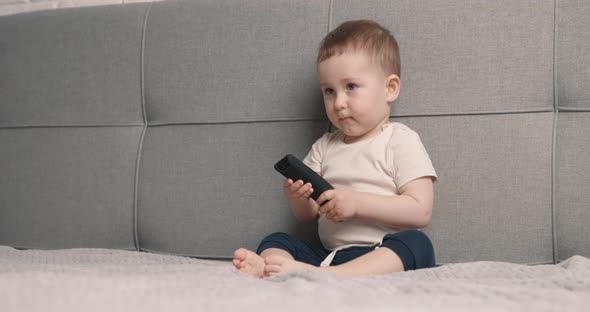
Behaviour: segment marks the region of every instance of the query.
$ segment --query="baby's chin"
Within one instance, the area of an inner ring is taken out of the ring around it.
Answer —
[[[343,119],[338,119],[335,123],[334,121],[332,122],[335,126],[337,128],[343,132],[347,135],[354,135],[359,131],[355,125],[355,120],[351,117],[350,117]]]

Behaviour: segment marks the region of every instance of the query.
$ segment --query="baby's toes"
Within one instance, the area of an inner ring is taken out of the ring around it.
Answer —
[[[234,258],[232,262],[233,262],[233,263],[236,268],[240,268],[239,267],[241,263],[241,261],[239,260]]]
[[[234,251],[234,260],[237,260],[242,261],[246,260],[247,256],[248,256],[248,252],[247,250],[243,248],[240,248]]]

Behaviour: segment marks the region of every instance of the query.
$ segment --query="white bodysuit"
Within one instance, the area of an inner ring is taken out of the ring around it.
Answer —
[[[344,143],[344,133],[339,130],[325,134],[314,143],[310,151],[303,161],[307,165],[335,187],[346,186],[360,192],[394,196],[399,195],[399,188],[408,182],[424,176],[437,177],[431,161],[417,133],[401,123],[389,122],[383,126],[383,131],[378,135],[365,140],[349,144]],[[335,251],[353,246],[370,246],[380,242],[387,233],[396,233],[399,229],[393,228],[367,221],[357,219],[345,222],[332,222],[321,215],[319,219],[319,236],[325,248],[333,251],[330,259],[334,257]]]

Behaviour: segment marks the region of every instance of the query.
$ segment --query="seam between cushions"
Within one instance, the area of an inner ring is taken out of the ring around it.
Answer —
[[[107,127],[134,127],[143,126],[143,123],[131,123],[127,124],[74,124],[52,125],[48,124],[26,125],[0,125],[0,129],[11,129],[44,128],[74,128]]]
[[[557,84],[558,71],[557,56],[558,23],[558,0],[554,0],[554,37],[553,58],[554,100],[554,110],[555,112],[553,124],[552,153],[552,159],[551,200],[552,228],[553,260],[556,264],[558,260],[557,224],[556,208],[557,209],[556,193],[557,163],[557,137],[559,114],[559,96]]]
[[[260,123],[269,123],[288,122],[311,121],[309,122],[318,121],[326,121],[327,118],[319,118],[298,118],[286,119],[264,120],[238,120],[216,121],[201,121],[167,122],[154,122],[149,124],[150,127],[165,126],[190,125],[207,125],[230,124],[237,124]]]
[[[57,247],[48,247],[44,246],[42,247],[38,246],[26,245],[3,245],[3,246],[12,248],[18,250],[38,250],[45,251],[62,250],[74,248],[92,248],[111,249],[127,251],[136,251],[136,248],[120,247],[105,246],[83,247],[73,247],[69,246]]]
[[[332,23],[333,4],[333,0],[330,0],[329,2],[328,19],[328,26],[327,33],[329,33],[331,31]]]
[[[133,233],[135,249],[140,252],[137,216],[137,209],[139,181],[139,173],[144,140],[147,129],[148,123],[145,101],[144,67],[144,62],[145,40],[148,16],[153,3],[150,3],[146,10],[144,17],[140,50],[140,102],[142,110],[142,115],[144,123],[139,142],[136,160],[134,193],[133,196]]]
[[[557,49],[558,27],[558,0],[554,0],[554,31],[553,62],[553,69],[554,113],[552,140],[552,150],[551,155],[552,159],[551,168],[551,217],[552,227],[551,231],[552,237],[553,255],[553,262],[557,264],[558,258],[557,226],[556,208],[557,204],[556,197],[557,160],[556,161],[557,153],[557,136],[559,112],[559,102],[557,82],[557,65]]]
[[[519,110],[493,111],[485,111],[463,112],[444,112],[440,113],[420,114],[421,113],[415,114],[410,113],[406,114],[395,113],[390,115],[390,118],[405,117],[436,117],[459,116],[467,116],[490,115],[501,115],[516,114],[539,113],[554,112],[554,108],[552,107],[550,108],[529,109]]]
[[[332,21],[333,10],[334,0],[330,0],[329,2],[328,21],[328,28],[326,34],[330,32],[332,27],[332,25],[333,19]],[[330,132],[331,132],[335,130],[335,128],[331,122],[331,121],[328,120],[327,130],[325,131]]]
[[[551,168],[551,218],[552,226],[551,233],[552,231],[553,259],[554,263],[557,263],[558,253],[557,230],[556,205],[557,207],[556,196],[557,187],[556,183],[557,173],[556,159],[557,155],[556,151],[557,147],[557,132],[559,112],[556,110],[554,117],[553,123],[552,144],[552,153],[551,155],[552,159]]]
[[[590,112],[590,108],[572,107],[564,106],[558,107],[559,111],[572,112]]]
[[[149,127],[177,125],[213,125],[217,124],[260,123],[290,122],[299,121],[330,121],[324,116],[319,116],[317,117],[283,118],[267,119],[255,119],[233,120],[193,121],[169,121],[149,123]],[[460,113],[460,112],[424,114],[395,114],[390,116],[390,118],[413,117],[436,117],[459,116],[497,115],[521,114],[554,112],[554,108],[544,108],[540,109],[515,111],[496,111]]]

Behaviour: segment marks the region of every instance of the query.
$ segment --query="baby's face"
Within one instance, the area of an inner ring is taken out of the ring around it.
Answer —
[[[366,53],[351,51],[330,58],[318,64],[318,76],[323,94],[326,113],[331,122],[347,136],[347,143],[356,142],[377,135],[381,130],[381,126],[389,121],[390,103],[396,98],[391,98],[388,86],[388,77],[376,62],[372,62]]]

